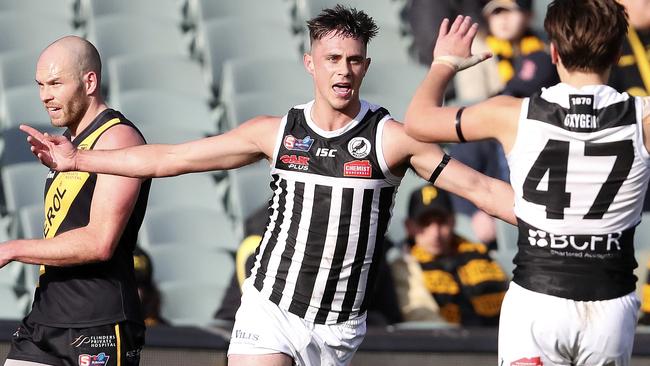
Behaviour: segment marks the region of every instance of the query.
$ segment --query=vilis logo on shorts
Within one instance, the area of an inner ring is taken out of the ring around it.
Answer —
[[[518,360],[511,362],[510,366],[543,366],[543,362],[542,362],[540,357],[533,357],[531,358],[522,358]]]
[[[283,142],[285,148],[289,150],[300,151],[306,152],[309,151],[314,141],[310,136],[307,136],[302,139],[299,139],[291,135],[286,135]]]
[[[356,161],[348,162],[344,164],[344,177],[357,177],[368,178],[372,176],[372,168],[368,160],[364,160],[362,161]]]
[[[280,161],[288,166],[288,168],[303,171],[307,171],[309,167],[309,162],[310,158],[305,156],[288,155],[284,155],[280,157]]]
[[[102,352],[97,355],[93,355],[83,354],[79,355],[79,359],[78,360],[79,366],[104,366],[108,365],[109,356]]]
[[[361,137],[352,138],[348,144],[348,150],[351,155],[355,158],[360,159],[367,157],[369,154],[371,149],[371,145],[368,139]]]

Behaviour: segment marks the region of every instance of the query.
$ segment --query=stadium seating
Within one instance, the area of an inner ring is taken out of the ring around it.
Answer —
[[[231,103],[240,95],[253,92],[266,92],[271,98],[275,96],[279,90],[288,90],[290,94],[296,93],[305,97],[302,99],[309,99],[313,92],[313,82],[311,76],[304,67],[301,61],[297,59],[289,60],[285,58],[276,59],[262,58],[248,58],[244,59],[238,58],[224,61],[220,91],[220,99],[222,103],[227,104]]]
[[[60,1],[36,0],[2,0],[0,3],[0,12],[16,12],[31,15],[40,18],[52,17],[64,20],[71,25],[74,17],[74,10],[73,1],[68,0]]]
[[[415,90],[427,74],[428,69],[420,65],[415,64],[411,62],[399,62],[383,61],[383,58],[378,57],[378,61],[373,60],[363,80],[361,91],[361,96],[364,100],[366,94],[373,95],[385,93],[389,93],[393,98],[402,100],[408,103],[413,95]]]
[[[182,22],[182,7],[178,0],[139,0],[135,1],[131,0],[79,0],[78,13],[79,20],[91,28],[93,20],[106,15],[131,16],[137,16],[142,18],[165,21],[180,26]]]
[[[172,325],[181,326],[207,326],[213,324],[213,317],[216,311],[222,303],[227,287],[222,284],[198,280],[190,282],[169,282],[160,284],[159,289],[161,293],[161,314],[162,318],[168,320]]]
[[[219,191],[214,179],[212,175],[208,173],[195,173],[173,177],[154,179],[152,182],[148,203],[148,207],[165,206],[171,205],[197,207],[205,207],[219,210],[219,207],[223,207],[223,196]]]
[[[72,26],[72,22],[68,23],[65,18],[58,18],[53,15],[46,15],[34,13],[10,12],[0,12],[0,41],[0,54],[19,50],[23,51],[34,50],[40,51],[53,41],[63,36],[73,34],[74,30]]]
[[[288,90],[289,91],[278,93],[269,91],[245,93],[236,95],[232,102],[225,105],[229,128],[233,128],[246,121],[254,117],[262,115],[283,116],[294,106],[308,102],[313,99],[312,93]]]
[[[0,58],[0,93],[11,88],[26,86],[30,86],[36,89],[35,76],[36,65],[41,51],[37,50],[28,50],[24,51],[21,50],[17,51],[4,53]]]
[[[269,169],[268,164],[265,160],[252,166],[232,170],[228,171],[229,183],[228,204],[229,210],[238,221],[242,221],[263,205],[267,205],[272,193],[270,187],[271,178],[269,175]]]
[[[37,162],[25,163],[14,164],[3,167],[0,173],[4,190],[6,206],[7,210],[11,213],[16,213],[20,207],[35,205],[43,205],[44,182],[48,171],[46,167]]]
[[[206,0],[187,0],[187,21],[191,26],[195,26],[200,23],[214,19],[229,17],[238,17],[244,19],[259,19],[270,20],[274,22],[288,25],[291,24],[290,7],[289,2],[280,0],[263,0],[265,1],[253,0],[221,1]]]
[[[184,56],[189,55],[188,46],[179,28],[172,22],[144,18],[133,15],[114,15],[98,17],[88,29],[88,38],[97,48],[104,64],[110,64],[111,59],[118,56],[127,55],[150,54]],[[102,71],[104,84],[108,84],[109,79],[106,70]]]
[[[194,98],[198,101],[209,102],[212,96],[202,73],[201,67],[187,57],[172,55],[167,56],[161,55],[128,54],[113,58],[108,64],[110,92],[109,98],[112,103],[120,104],[120,97],[122,93],[134,90],[155,90],[161,92],[172,92]]]
[[[14,291],[11,287],[0,285],[0,299],[3,299],[0,302],[0,319],[12,319],[17,320],[22,318],[25,314],[25,302],[20,300],[16,295]]]
[[[2,120],[3,128],[7,128],[16,127],[23,123],[41,122],[46,123],[50,121],[49,115],[48,115],[44,105],[39,96],[39,88],[35,85],[29,85],[20,87],[13,88],[6,91],[3,96],[4,100],[2,104],[4,106],[4,110],[0,112]]]
[[[230,277],[234,271],[234,259],[232,255],[226,251],[215,249],[203,249],[184,242],[178,243],[170,243],[166,245],[151,246],[148,250],[153,262],[154,273],[153,274],[154,281],[160,285],[167,282],[183,281],[189,283],[196,281],[204,281],[219,284],[225,286],[230,282]]]
[[[176,142],[186,142],[179,139],[190,133],[195,135],[190,137],[200,137],[206,134],[215,134],[217,130],[217,124],[207,104],[203,101],[194,97],[160,90],[146,89],[148,90],[137,90],[121,93],[119,99],[112,104],[138,127],[153,135],[144,134],[148,142],[153,142],[158,134],[166,134],[165,130],[177,130],[181,129],[187,133],[180,136],[172,136]]]
[[[187,248],[219,248],[234,252],[241,240],[235,233],[234,227],[232,222],[223,210],[196,206],[160,206],[148,208],[146,216],[140,231],[139,240],[140,245],[145,249],[170,243],[181,243]]]
[[[197,56],[204,61],[208,77],[214,89],[219,88],[223,63],[227,60],[235,58],[263,57],[268,58],[285,58],[289,60],[299,60],[299,41],[292,36],[288,25],[266,22],[256,22],[255,27],[251,27],[250,23],[246,20],[241,18],[225,18],[223,19],[216,19],[206,22],[204,26],[199,29],[196,42],[196,50]]]

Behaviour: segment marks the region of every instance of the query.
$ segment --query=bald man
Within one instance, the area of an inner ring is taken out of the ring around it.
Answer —
[[[51,170],[47,176],[45,186],[43,239],[10,241],[0,245],[0,268],[12,261],[41,265],[41,273],[32,309],[13,336],[11,348],[5,366],[30,365],[138,365],[145,331],[135,280],[132,254],[145,211],[150,181],[109,175],[80,172],[61,173]],[[35,76],[41,99],[54,126],[66,128],[65,135],[77,149],[115,149],[144,144],[144,138],[137,128],[120,113],[111,109],[105,104],[100,91],[101,63],[98,52],[92,44],[81,38],[69,36],[55,41],[42,52],[37,63]]]

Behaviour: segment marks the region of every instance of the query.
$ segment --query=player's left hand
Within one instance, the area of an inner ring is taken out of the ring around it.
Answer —
[[[471,47],[478,30],[478,23],[472,23],[471,17],[459,15],[450,26],[450,20],[446,18],[441,23],[433,54],[434,58],[434,63],[440,63],[445,64],[459,71],[472,66],[485,60],[493,56],[489,52],[473,55],[471,53]]]

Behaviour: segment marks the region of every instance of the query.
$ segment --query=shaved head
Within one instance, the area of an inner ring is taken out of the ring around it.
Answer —
[[[101,61],[99,53],[93,44],[83,38],[75,36],[66,36],[55,41],[45,48],[39,58],[39,62],[44,61],[49,61],[53,59],[66,66],[68,71],[80,77],[89,72],[94,72],[99,80],[101,76]]]
[[[44,49],[40,55],[36,67],[36,81],[39,86],[40,97],[51,119],[53,125],[61,127],[77,128],[82,121],[92,120],[95,116],[96,108],[105,108],[100,90],[101,64],[99,53],[95,47],[85,39],[74,36],[67,36],[57,40]]]

